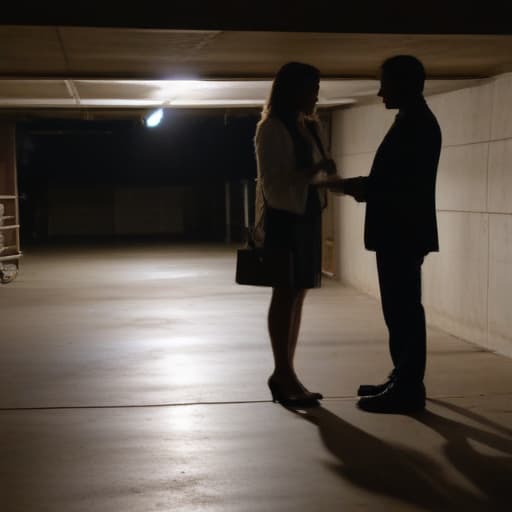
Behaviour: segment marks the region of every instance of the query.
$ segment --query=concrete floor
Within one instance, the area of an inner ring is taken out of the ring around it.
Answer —
[[[355,391],[361,382],[379,382],[389,370],[386,334],[378,302],[331,280],[307,297],[298,355],[298,370],[307,385],[326,394],[322,408],[294,413],[270,402],[265,382],[272,367],[265,322],[270,290],[236,286],[233,281],[234,248],[130,244],[123,246],[48,248],[27,251],[19,278],[0,289],[1,356],[0,367],[0,508],[1,512],[148,511],[324,511],[509,510],[512,475],[512,360],[485,351],[432,328],[429,332],[428,411],[414,416],[371,415],[355,409]]]

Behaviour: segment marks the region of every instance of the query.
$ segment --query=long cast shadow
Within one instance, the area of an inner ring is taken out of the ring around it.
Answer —
[[[480,455],[476,456],[460,443],[448,450],[446,454],[455,467],[474,482],[482,493],[475,493],[450,481],[442,466],[426,454],[394,444],[387,443],[347,422],[323,407],[305,410],[290,410],[318,427],[324,445],[337,460],[330,468],[344,479],[359,487],[376,494],[391,497],[406,503],[431,511],[459,510],[474,511],[501,510],[508,501],[503,502],[504,480],[511,475],[507,470],[504,477],[497,485],[500,492],[490,482],[492,473],[502,471],[509,467],[509,462],[490,460],[483,461]],[[470,433],[465,425],[456,423],[429,412],[420,414],[416,419],[453,440],[459,438],[461,432]],[[508,449],[510,441],[479,430],[481,434],[480,439],[492,440],[493,445]],[[469,467],[476,463],[484,463],[483,471],[488,471],[490,475],[484,479],[476,477],[479,470]]]
[[[510,489],[512,482],[512,439],[510,430],[474,412],[453,404],[439,400],[429,400],[431,402],[488,427],[501,432],[499,435],[492,432],[447,418],[428,410],[415,416],[416,420],[435,431],[447,441],[443,447],[443,452],[452,465],[486,496],[493,510],[507,509],[510,505]]]

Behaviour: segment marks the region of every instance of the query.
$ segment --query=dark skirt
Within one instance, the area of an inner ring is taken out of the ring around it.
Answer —
[[[321,287],[321,271],[322,261],[321,244],[322,210],[316,189],[309,187],[306,210],[302,216],[287,211],[266,207],[264,248],[286,248],[292,252],[294,264],[294,287],[300,289],[317,288]]]

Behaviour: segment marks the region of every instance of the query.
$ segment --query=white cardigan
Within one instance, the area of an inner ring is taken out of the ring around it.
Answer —
[[[273,117],[267,117],[258,124],[255,137],[255,146],[257,165],[257,179],[255,205],[255,238],[258,243],[263,237],[263,227],[265,200],[270,207],[300,214],[305,213],[309,185],[312,177],[297,169],[297,165],[293,142],[290,133],[281,120]],[[312,140],[313,154],[313,162],[317,163],[323,159],[316,143],[308,130],[304,128],[304,135]],[[321,127],[318,126],[319,135],[323,140]],[[319,192],[323,200],[324,194]]]

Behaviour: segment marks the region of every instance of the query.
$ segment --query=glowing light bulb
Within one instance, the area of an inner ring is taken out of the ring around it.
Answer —
[[[151,128],[159,125],[163,117],[163,109],[159,109],[151,113],[146,119],[146,126]]]

